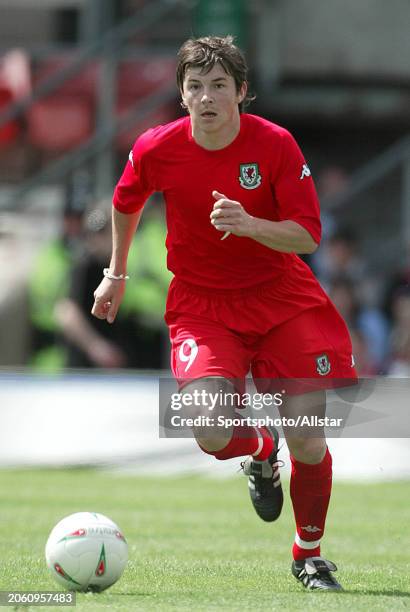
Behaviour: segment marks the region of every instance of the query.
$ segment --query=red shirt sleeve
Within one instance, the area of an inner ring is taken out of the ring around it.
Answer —
[[[141,209],[148,198],[155,190],[149,170],[149,165],[147,157],[147,153],[149,141],[149,131],[136,140],[122,175],[116,186],[114,191],[113,202],[114,207],[121,213],[130,214],[136,212]]]
[[[279,206],[279,215],[281,220],[293,220],[302,226],[309,232],[316,243],[320,244],[321,234],[320,209],[318,199],[309,168],[299,147],[290,133],[284,130],[282,137],[282,145],[281,160],[274,184],[275,193]]]

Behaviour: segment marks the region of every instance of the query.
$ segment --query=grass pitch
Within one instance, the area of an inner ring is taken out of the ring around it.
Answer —
[[[99,594],[77,594],[77,608],[63,608],[81,611],[119,611],[222,610],[226,611],[367,610],[393,610],[410,609],[410,542],[407,534],[410,521],[410,482],[380,484],[335,484],[322,552],[339,566],[338,576],[346,591],[342,593],[313,593],[305,591],[290,574],[290,549],[294,535],[294,524],[288,492],[288,482],[284,484],[286,498],[283,514],[276,524],[265,524],[256,517],[248,497],[246,478],[238,476],[228,480],[215,480],[202,477],[142,478],[90,470],[0,471],[1,518],[0,525],[0,590],[61,590],[49,575],[44,560],[44,546],[51,528],[64,516],[80,510],[98,511],[109,516],[121,526],[129,545],[129,563],[121,580],[106,592]]]

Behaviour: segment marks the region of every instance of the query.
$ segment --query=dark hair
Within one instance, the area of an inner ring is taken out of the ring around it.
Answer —
[[[238,94],[243,83],[247,83],[247,75],[248,69],[245,58],[242,52],[234,43],[234,38],[229,35],[225,37],[209,36],[187,40],[181,47],[178,53],[178,63],[176,73],[177,84],[180,91],[183,92],[183,83],[187,69],[193,66],[202,68],[203,74],[207,74],[218,62],[227,74],[233,76],[235,83]],[[240,103],[239,107],[241,111],[256,97],[247,93],[245,99]]]

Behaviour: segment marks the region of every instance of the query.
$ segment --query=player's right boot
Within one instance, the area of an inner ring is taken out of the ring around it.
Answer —
[[[267,522],[274,522],[280,515],[283,504],[283,493],[280,478],[279,469],[280,463],[277,459],[279,435],[276,429],[273,428],[269,430],[274,440],[274,448],[268,459],[264,461],[258,461],[252,456],[248,457],[241,465],[244,472],[248,477],[248,483],[251,500],[256,512],[261,519]]]

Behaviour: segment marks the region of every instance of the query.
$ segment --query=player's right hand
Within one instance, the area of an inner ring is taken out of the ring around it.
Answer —
[[[108,323],[113,323],[115,319],[125,291],[125,280],[112,280],[104,277],[100,284],[94,292],[94,304],[90,313],[95,317],[103,320],[106,319]]]

